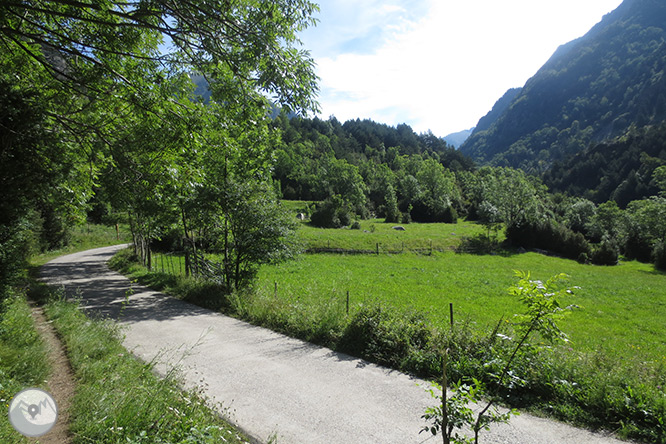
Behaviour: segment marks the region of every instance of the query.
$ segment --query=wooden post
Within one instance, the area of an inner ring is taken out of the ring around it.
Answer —
[[[120,240],[119,231],[119,224],[117,223],[116,222],[115,227],[117,235],[117,240]]]
[[[277,300],[278,286],[277,281],[274,281],[274,298],[276,298]]]
[[[376,254],[379,255],[379,243],[376,243]]]
[[[447,369],[448,353],[448,349],[446,349],[443,354],[442,359],[442,425],[442,429],[441,431],[443,440],[443,444],[451,444],[447,433],[449,418],[448,420],[447,397]]]
[[[349,313],[349,309],[350,295],[349,291],[347,291],[346,296],[346,314],[348,315]]]
[[[454,324],[454,316],[453,303],[449,303],[450,318],[450,322],[451,330],[453,330]]]

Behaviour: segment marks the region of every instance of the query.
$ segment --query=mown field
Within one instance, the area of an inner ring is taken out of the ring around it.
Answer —
[[[457,254],[451,250],[460,243],[462,237],[483,233],[483,227],[470,222],[454,224],[408,224],[404,233],[392,230],[392,224],[364,220],[362,227],[375,226],[374,232],[359,230],[323,230],[302,224],[298,234],[307,245],[327,239],[334,245],[348,248],[383,245],[386,239],[411,245],[433,242],[447,251],[427,255],[406,253],[402,254],[360,255],[308,254],[285,264],[262,267],[259,273],[258,291],[274,293],[277,282],[278,298],[304,304],[339,303],[342,311],[346,304],[346,291],[350,292],[351,305],[373,301],[407,310],[421,310],[435,323],[449,323],[449,303],[454,303],[455,320],[471,322],[483,330],[496,324],[501,317],[508,319],[521,310],[520,302],[511,298],[506,290],[515,281],[514,270],[530,271],[534,278],[544,280],[558,273],[570,275],[569,286],[582,287],[564,303],[580,306],[561,324],[572,340],[571,346],[582,351],[598,351],[666,369],[666,273],[655,271],[652,265],[632,261],[609,267],[580,264],[574,261],[535,253],[487,255]]]

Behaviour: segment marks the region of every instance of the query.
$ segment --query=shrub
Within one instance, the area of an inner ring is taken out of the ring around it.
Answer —
[[[538,248],[551,251],[564,257],[572,259],[579,259],[582,254],[590,255],[590,248],[589,244],[582,234],[574,232],[565,226],[551,220],[541,222],[518,222],[508,225],[506,229],[506,235],[507,239],[512,245],[529,249],[532,248]]]
[[[649,240],[639,232],[636,230],[628,230],[627,236],[625,240],[623,251],[627,259],[636,260],[646,263],[651,261],[653,253],[653,249]]]
[[[337,350],[367,359],[378,364],[422,374],[428,374],[438,363],[437,355],[430,346],[432,339],[432,333],[424,316],[418,313],[408,314],[402,314],[377,306],[364,306],[354,315],[346,327],[338,344]]]
[[[660,270],[666,271],[666,243],[663,242],[658,243],[653,252],[653,260],[656,268]]]
[[[360,230],[361,226],[359,221],[354,221],[350,228],[353,230]]]
[[[617,246],[608,238],[604,238],[594,251],[591,258],[592,263],[598,265],[616,265],[618,262],[618,256],[619,254]]]
[[[323,228],[338,228],[352,224],[352,213],[348,205],[343,202],[341,198],[334,196],[317,205],[311,216],[311,223],[315,226]]]

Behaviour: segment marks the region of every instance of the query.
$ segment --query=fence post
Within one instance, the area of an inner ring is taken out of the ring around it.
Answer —
[[[278,285],[277,281],[274,281],[274,298],[278,299],[277,298],[278,289]]]
[[[379,255],[379,243],[376,243],[376,254]]]
[[[451,330],[453,330],[454,324],[454,314],[453,303],[449,303],[450,318],[450,322]]]
[[[348,290],[346,293],[346,314],[349,315],[349,308],[350,294]]]

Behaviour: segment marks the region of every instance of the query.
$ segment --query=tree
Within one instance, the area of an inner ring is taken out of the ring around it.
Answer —
[[[215,185],[204,179],[211,174],[204,159],[209,150],[221,155],[239,183],[265,182],[273,139],[267,124],[269,100],[296,111],[315,109],[316,78],[311,56],[299,47],[298,32],[315,22],[311,17],[317,6],[306,0],[233,0],[192,1],[150,0],[94,2],[62,0],[7,1],[0,3],[0,73],[3,90],[18,92],[7,108],[23,111],[34,110],[22,127],[14,117],[3,123],[11,134],[25,133],[10,143],[12,149],[28,142],[38,164],[24,170],[44,174],[44,180],[25,181],[17,169],[11,172],[22,185],[14,200],[7,200],[15,225],[41,206],[47,216],[82,213],[96,188],[109,187],[100,195],[129,212],[136,242],[149,266],[149,244],[169,225],[180,221],[187,237],[209,229],[202,218],[196,219],[186,211],[202,187]],[[194,86],[191,77],[195,72],[204,76],[210,85],[212,105],[203,107],[193,95]],[[16,229],[2,230],[3,245],[27,243]]]

